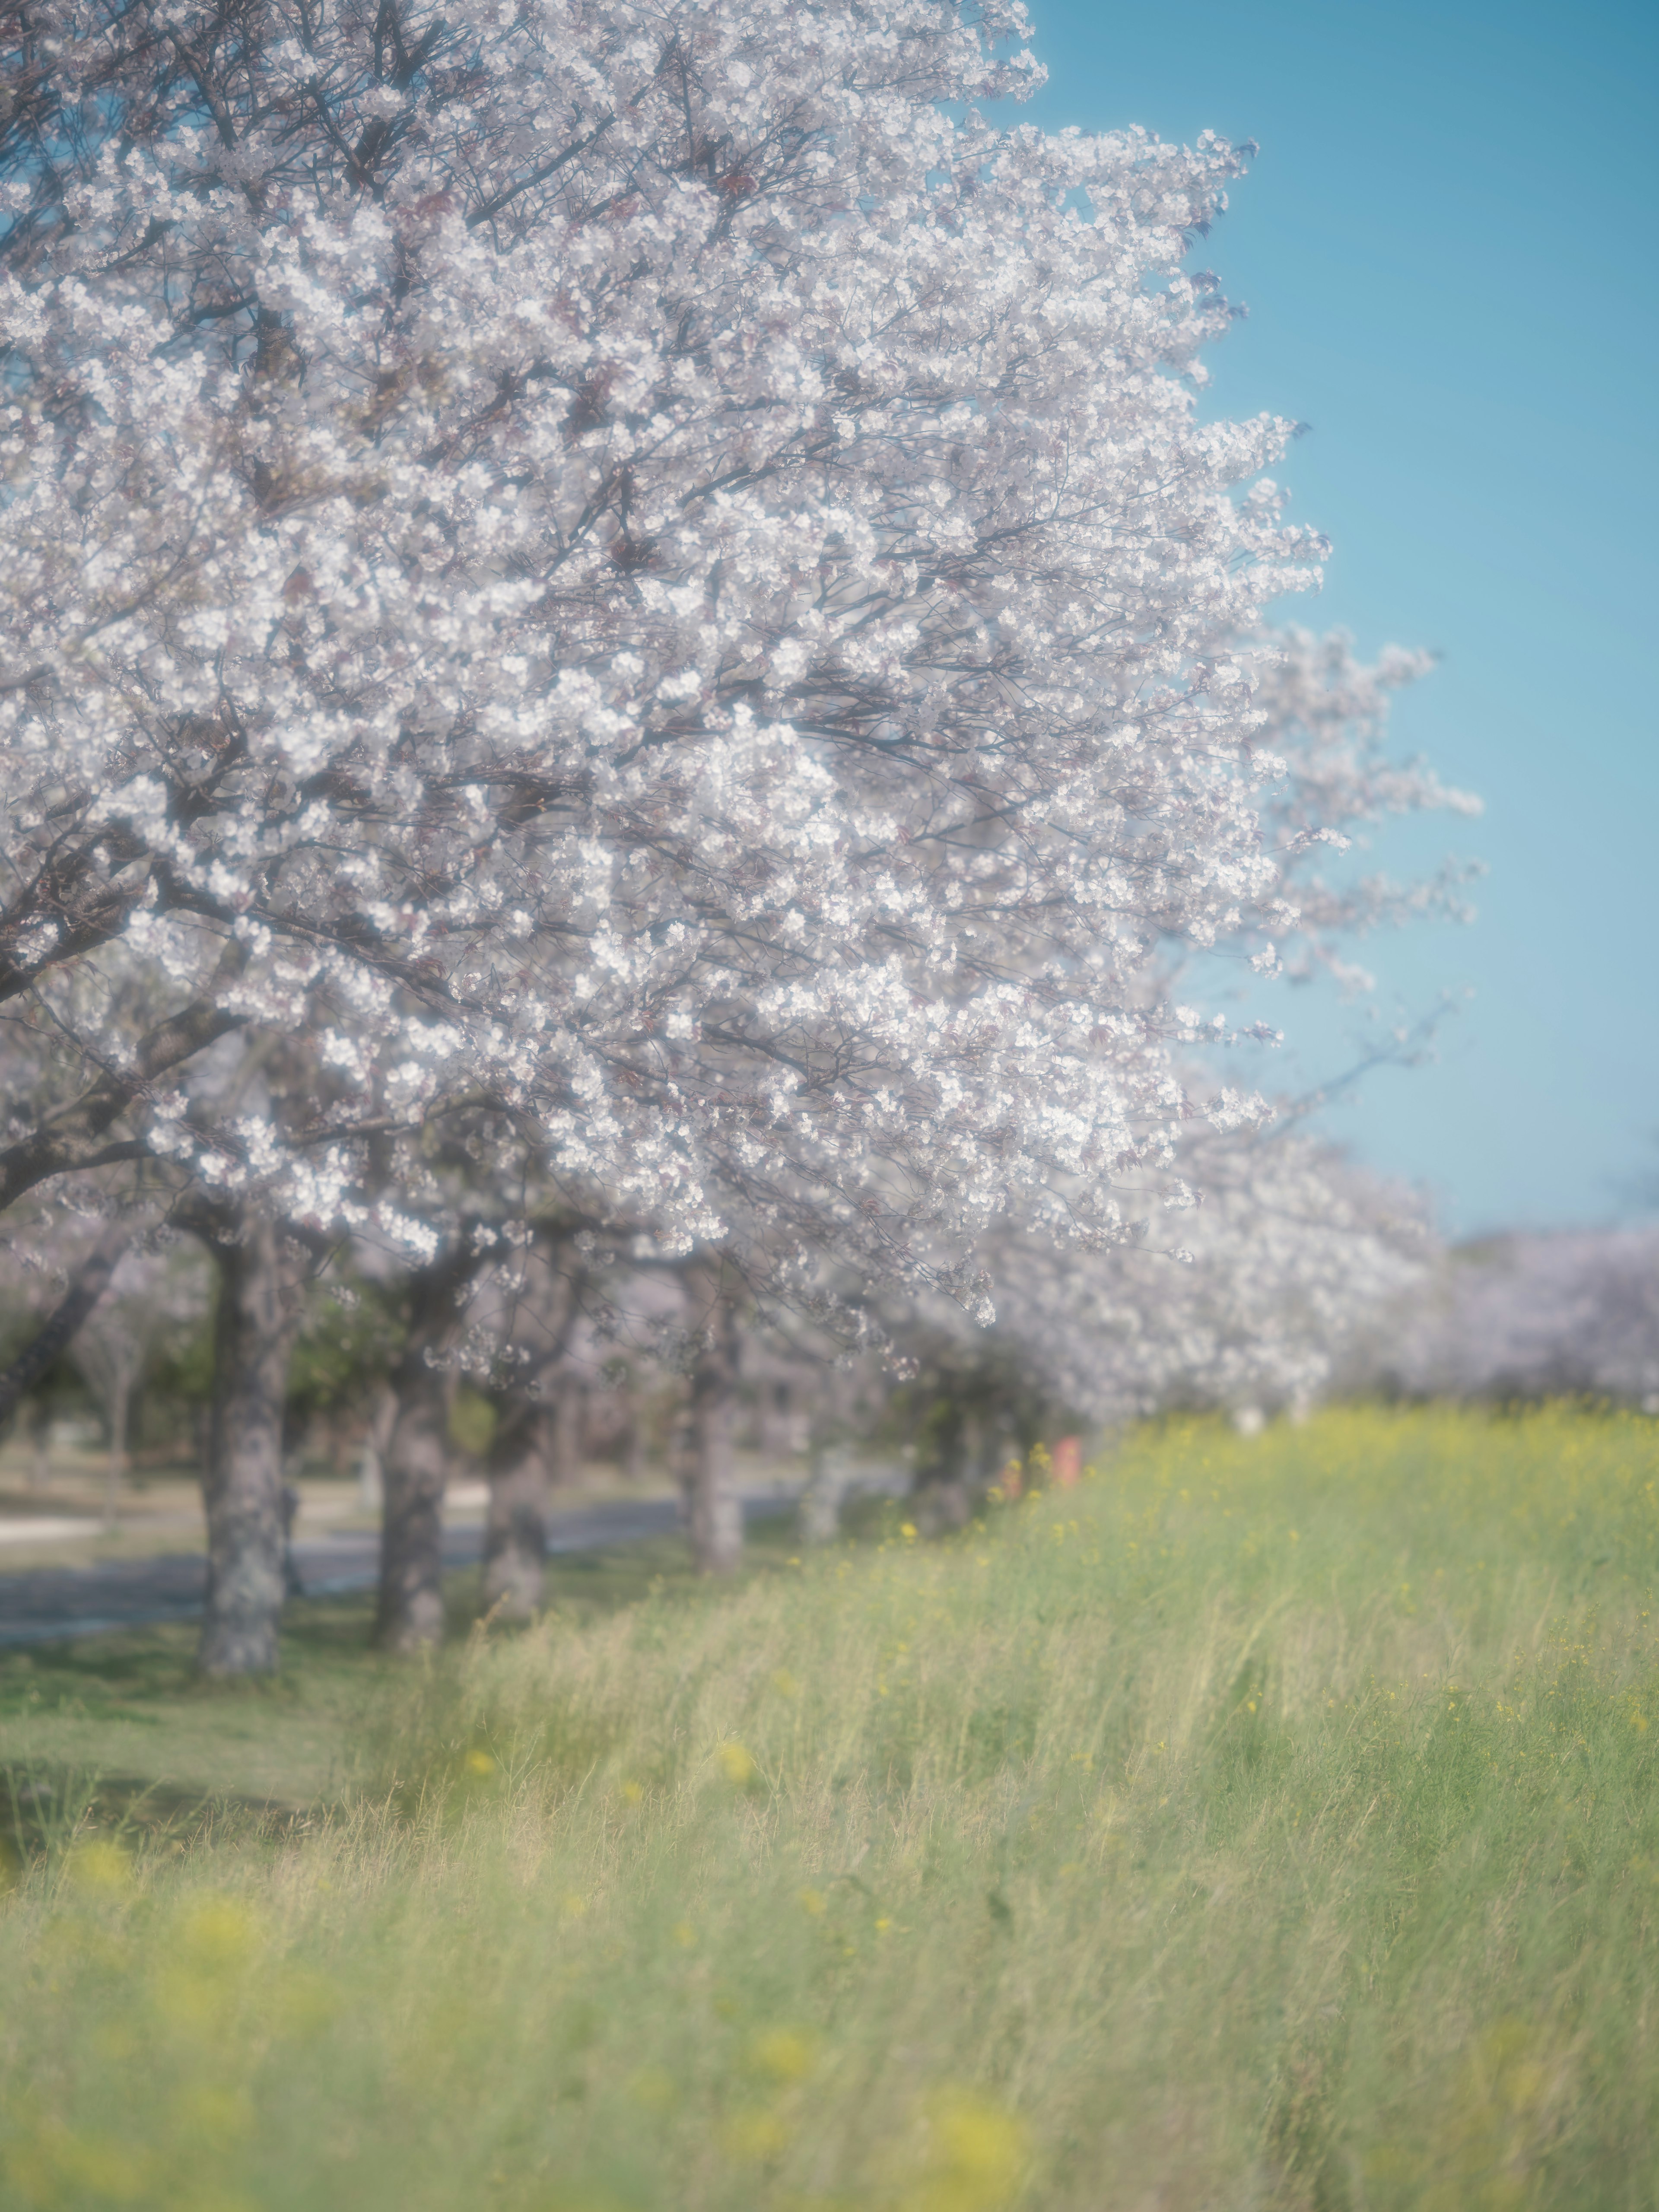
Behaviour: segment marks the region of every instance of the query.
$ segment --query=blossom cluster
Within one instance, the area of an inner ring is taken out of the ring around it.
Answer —
[[[1002,1352],[1049,1406],[1103,1427],[1170,1409],[1220,1407],[1251,1421],[1279,1410],[1298,1415],[1334,1387],[1373,1374],[1408,1300],[1426,1293],[1438,1251],[1420,1201],[1410,1192],[1384,1184],[1293,1129],[1246,1130],[1190,1138],[1178,1155],[1194,1202],[1181,1211],[1149,1188],[1143,1216],[1115,1246],[1067,1250],[1024,1231],[998,1231],[987,1243],[983,1258],[994,1285],[995,1329],[982,1340],[988,1353]]]
[[[371,1148],[463,1115],[508,1132],[574,1203],[678,1249],[826,1254],[872,1276],[967,1281],[975,1239],[1005,1218],[1113,1240],[1191,1119],[1176,973],[1218,947],[1269,969],[1454,887],[1333,883],[1315,865],[1358,822],[1449,797],[1380,750],[1382,700],[1411,666],[1261,631],[1263,605],[1316,580],[1317,542],[1286,526],[1268,470],[1294,426],[1201,420],[1202,359],[1230,309],[1188,257],[1245,158],[1226,144],[1006,127],[986,106],[1036,81],[1018,5],[922,0],[521,0],[318,9],[285,0],[43,0],[21,31],[0,153],[1,835],[17,865],[0,919],[0,996],[44,1006],[93,1066],[129,1054],[108,1012],[117,975],[241,1037],[289,1040],[283,1079],[135,1082],[132,1121],[157,1157],[324,1226],[370,1218]]]

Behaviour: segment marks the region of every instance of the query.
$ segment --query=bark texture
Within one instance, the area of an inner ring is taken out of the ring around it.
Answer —
[[[380,1596],[374,1621],[374,1641],[385,1650],[415,1653],[443,1640],[446,1592],[442,1589],[442,1534],[445,1531],[445,1483],[449,1476],[449,1402],[453,1379],[440,1362],[460,1328],[460,1295],[483,1261],[464,1233],[452,1249],[415,1273],[410,1284],[410,1330],[391,1379],[394,1405],[380,1456],[384,1519],[380,1521]]]
[[[545,1514],[550,1476],[549,1453],[553,1419],[550,1409],[520,1395],[501,1408],[486,1466],[490,1493],[486,1528],[483,1595],[486,1608],[501,1618],[526,1620],[540,1608],[544,1595],[546,1540]]]
[[[564,1364],[578,1311],[576,1275],[567,1267],[568,1254],[556,1238],[528,1267],[515,1300],[510,1341],[523,1361],[516,1387],[495,1395],[496,1426],[487,1462],[490,1501],[486,1531],[483,1595],[487,1608],[501,1617],[526,1620],[539,1609],[544,1599],[549,1491],[574,1482],[580,1472],[583,1392],[580,1377]]]
[[[283,1517],[283,1420],[290,1357],[299,1319],[302,1262],[270,1220],[251,1214],[212,1239],[221,1273],[215,1329],[215,1382],[204,1488],[208,1533],[208,1586],[198,1664],[206,1675],[227,1676],[271,1673],[277,1664],[279,1620],[284,1595]]]
[[[695,1347],[690,1381],[687,1447],[679,1461],[685,1524],[697,1571],[711,1574],[732,1571],[740,1560],[743,1546],[742,1516],[734,1484],[732,1433],[738,1378],[739,1344],[734,1273],[715,1256],[690,1262],[684,1273]]]
[[[413,1277],[409,1334],[391,1383],[396,1406],[380,1459],[383,1494],[382,1547],[374,1641],[386,1650],[407,1654],[441,1642],[444,1626],[441,1547],[443,1495],[449,1467],[448,1376],[434,1362],[451,1341],[458,1322],[457,1296],[477,1262],[465,1246]]]
[[[383,1463],[382,1544],[375,1640],[383,1649],[406,1654],[441,1641],[444,1626],[441,1547],[443,1498],[449,1464],[447,1377],[439,1370],[425,1367],[399,1374],[398,1412]]]

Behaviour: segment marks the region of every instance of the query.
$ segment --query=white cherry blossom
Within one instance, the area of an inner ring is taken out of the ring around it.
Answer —
[[[1291,425],[1200,422],[1194,395],[1228,309],[1183,258],[1242,164],[1228,146],[1003,127],[976,104],[1032,81],[1018,8],[826,4],[385,6],[375,15],[270,0],[181,8],[53,0],[20,32],[0,256],[6,635],[0,675],[0,804],[16,866],[0,922],[0,992],[34,991],[120,938],[226,1023],[321,1036],[317,1097],[279,1130],[155,1118],[157,1146],[215,1180],[265,1184],[292,1212],[331,1221],[353,1206],[363,1129],[413,1127],[465,1101],[535,1128],[563,1186],[683,1244],[833,1249],[868,1272],[951,1271],[986,1224],[1064,1179],[1109,1223],[1113,1178],[1164,1155],[1183,1110],[1162,978],[1172,949],[1330,937],[1356,908],[1298,866],[1352,811],[1422,799],[1324,734],[1371,711],[1328,709],[1287,787],[1273,750],[1319,649],[1255,639],[1263,602],[1315,574],[1265,481]]]

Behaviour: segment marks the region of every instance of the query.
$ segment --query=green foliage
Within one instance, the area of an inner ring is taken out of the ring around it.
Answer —
[[[911,1377],[889,1389],[875,1427],[878,1441],[912,1444],[919,1473],[964,1471],[961,1455],[970,1439],[977,1444],[987,1436],[1012,1438],[1019,1452],[1027,1452],[1057,1420],[1065,1430],[1087,1427],[1041,1390],[1014,1346],[994,1338],[984,1343],[965,1344],[945,1337],[916,1348],[917,1365]]]
[[[160,1348],[145,1379],[134,1430],[143,1448],[184,1447],[191,1425],[212,1401],[214,1360],[214,1319],[210,1307],[194,1325],[182,1329]]]
[[[365,1661],[350,1729],[356,1785],[281,1833],[212,1816],[191,1835],[82,1824],[21,1866],[0,1922],[4,2203],[26,2207],[230,2205],[276,2212],[487,2204],[520,2212],[1647,2212],[1659,2163],[1659,1456],[1653,1423],[1556,1410],[1506,1421],[1437,1411],[1336,1413],[1249,1442],[1206,1423],[1146,1431],[1081,1488],[996,1510],[992,1523],[937,1547],[906,1534],[761,1571],[734,1595],[664,1583],[629,1605],[562,1605],[528,1635],[477,1634],[438,1665],[404,1674]],[[204,1727],[280,1711],[270,1698],[196,1704]]]
[[[289,1372],[289,1402],[291,1413],[301,1419],[364,1406],[384,1378],[401,1347],[405,1328],[394,1298],[375,1285],[357,1283],[316,1299],[295,1346]]]
[[[373,1283],[352,1283],[313,1297],[293,1352],[289,1377],[288,1413],[292,1427],[302,1431],[315,1418],[365,1413],[402,1345],[405,1325],[395,1296]],[[145,1378],[139,1434],[147,1449],[183,1444],[194,1419],[211,1402],[214,1375],[214,1319],[211,1297],[200,1318],[181,1327],[158,1350]]]
[[[497,1409],[483,1394],[464,1382],[457,1387],[451,1400],[447,1424],[449,1440],[459,1451],[480,1459],[488,1452],[497,1423]]]

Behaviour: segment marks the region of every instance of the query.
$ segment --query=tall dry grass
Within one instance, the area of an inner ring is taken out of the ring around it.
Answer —
[[[1083,1488],[1001,1509],[961,1541],[929,1547],[896,1528],[879,1547],[805,1559],[732,1595],[663,1595],[604,1619],[491,1638],[369,1701],[355,1802],[282,1848],[233,1841],[134,1854],[88,1837],[19,1881],[0,1920],[8,2203],[28,2207],[433,2208],[947,2212],[1528,2207],[1646,2212],[1659,2196],[1656,1595],[1659,1584],[1659,1459],[1652,1423],[1557,1409],[1511,1422],[1460,1413],[1342,1412],[1248,1442],[1206,1424],[1145,1432]]]

